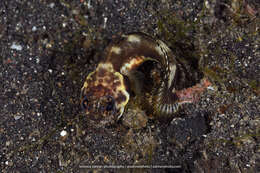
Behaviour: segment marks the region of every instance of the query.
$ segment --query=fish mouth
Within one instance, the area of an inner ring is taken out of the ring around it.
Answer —
[[[97,114],[102,116],[103,117],[110,115],[115,115],[117,111],[116,110],[116,103],[114,97],[113,97],[109,95],[104,96],[97,98],[93,96],[87,95],[86,95],[82,97],[81,104],[81,108],[88,114]]]

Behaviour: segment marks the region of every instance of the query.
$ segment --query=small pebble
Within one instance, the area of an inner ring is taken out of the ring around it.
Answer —
[[[51,73],[54,71],[52,69],[48,69],[48,72]]]
[[[14,116],[15,121],[16,120],[18,120],[22,117],[20,116]]]
[[[22,46],[17,44],[18,43],[13,43],[10,48],[16,50],[21,51],[22,50]]]
[[[53,8],[55,5],[55,3],[50,3],[49,6],[51,8]]]
[[[208,86],[207,89],[212,90],[214,91],[214,87],[210,86]]]
[[[7,141],[6,144],[6,146],[10,146],[11,142],[9,141]]]
[[[35,26],[33,26],[32,30],[34,33],[37,29],[37,27]]]
[[[67,135],[67,131],[63,130],[62,130],[60,134],[62,137],[66,136]]]

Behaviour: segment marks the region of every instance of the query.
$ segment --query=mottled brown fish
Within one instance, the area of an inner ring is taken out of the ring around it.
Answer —
[[[144,100],[144,104],[148,106],[149,112],[151,112],[155,115],[169,115],[175,113],[181,104],[193,102],[202,91],[211,84],[207,80],[203,79],[193,86],[185,85],[195,76],[196,78],[199,76],[195,71],[195,75],[191,75],[191,68],[176,58],[176,57],[169,47],[162,41],[151,37],[142,33],[134,33],[126,35],[122,35],[110,44],[105,51],[105,59],[99,63],[95,71],[91,72],[87,77],[81,91],[81,103],[87,114],[91,114],[97,119],[109,117],[113,119],[121,117],[129,100],[131,95],[143,95]],[[137,70],[147,62],[154,62],[155,66],[151,66],[153,69],[149,71],[151,78],[138,79]],[[151,79],[151,86],[142,87],[142,83],[148,83],[146,82]],[[150,88],[149,93],[143,88]]]

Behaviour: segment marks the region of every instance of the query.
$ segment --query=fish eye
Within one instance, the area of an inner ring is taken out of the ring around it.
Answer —
[[[114,109],[115,105],[114,98],[110,96],[108,96],[107,99],[108,100],[107,103],[106,107],[106,111],[110,111]]]
[[[81,104],[82,109],[87,109],[87,106],[89,102],[87,96],[85,96],[82,101]]]
[[[106,107],[106,111],[110,111],[113,110],[114,106],[114,103],[112,102],[108,102]]]

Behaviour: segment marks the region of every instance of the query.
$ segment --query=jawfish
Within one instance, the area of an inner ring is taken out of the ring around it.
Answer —
[[[153,38],[143,33],[130,33],[132,34],[122,35],[116,39],[105,49],[104,58],[93,72],[89,73],[85,80],[84,84],[81,90],[81,104],[87,114],[91,114],[96,119],[108,118],[109,119],[117,119],[122,116],[131,97],[136,97],[141,95],[142,100],[141,103],[147,107],[148,111],[156,116],[165,115],[171,115],[177,112],[181,104],[194,102],[197,99],[199,94],[205,90],[211,83],[203,77],[200,72],[194,72],[190,66],[183,63],[163,41]],[[191,82],[193,78],[201,78],[194,83]],[[148,71],[146,74],[143,69]]]

